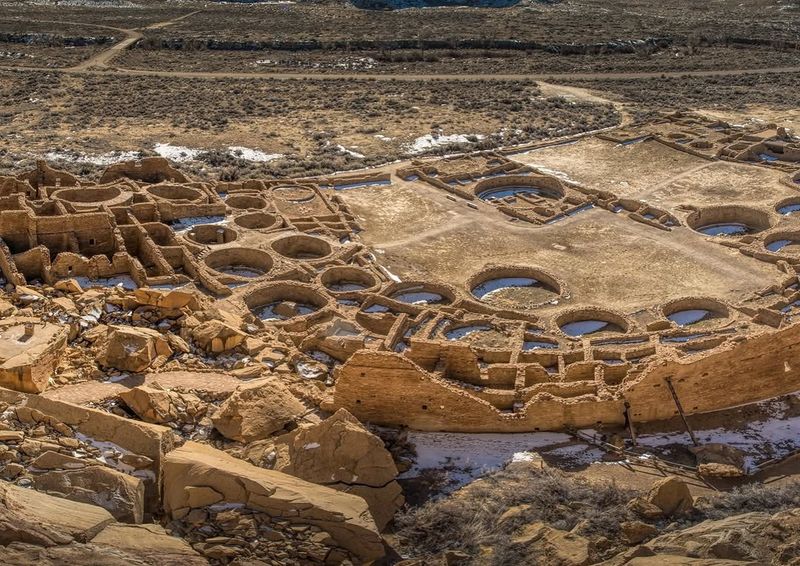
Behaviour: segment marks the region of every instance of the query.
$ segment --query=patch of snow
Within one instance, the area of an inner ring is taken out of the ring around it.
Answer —
[[[99,154],[86,154],[75,151],[52,151],[44,154],[44,158],[49,161],[64,161],[72,163],[86,163],[99,166],[106,166],[121,162],[139,159],[142,153],[138,151],[115,151]]]
[[[193,160],[204,151],[203,150],[163,143],[156,143],[154,149],[154,151],[160,156],[175,162],[184,162]]]
[[[525,454],[531,451],[540,451],[544,448],[571,441],[572,437],[563,433],[544,432],[499,434],[487,433],[451,433],[410,431],[408,435],[408,441],[415,446],[417,457],[412,468],[401,474],[400,478],[416,478],[425,470],[444,470],[448,476],[448,490],[456,489],[487,473],[498,470],[511,461],[522,461],[533,457]]]
[[[268,154],[260,150],[241,146],[229,146],[228,149],[231,155],[244,160],[254,162],[267,162],[282,158],[284,154]]]
[[[221,225],[227,222],[225,216],[205,216],[201,217],[190,217],[182,218],[171,224],[174,231],[179,232],[185,231],[198,224],[208,224]]]
[[[363,159],[365,156],[362,154],[347,148],[341,145],[337,145],[336,148],[338,151],[345,154],[358,159]]]
[[[756,463],[772,458],[782,458],[800,447],[800,416],[788,416],[791,401],[786,398],[778,398],[757,403],[769,417],[765,419],[742,422],[730,428],[719,427],[694,431],[699,443],[723,443],[745,452],[745,472],[752,471]],[[642,447],[657,449],[676,444],[692,445],[687,432],[672,432],[670,433],[637,435],[637,441]],[[800,394],[792,395],[795,404],[800,398]]]
[[[566,173],[562,171],[551,169],[539,164],[531,163],[530,165],[545,174],[548,174],[573,183],[578,183],[573,179]]]
[[[309,364],[303,362],[299,362],[295,364],[295,366],[297,371],[300,376],[305,379],[318,379],[322,378],[325,374],[325,372],[315,365]]]
[[[485,136],[477,134],[459,134],[443,135],[427,134],[417,138],[410,144],[406,148],[409,154],[415,154],[423,153],[431,149],[442,146],[461,143],[469,143],[473,140],[481,141]]]
[[[379,267],[386,276],[394,282],[399,283],[401,282],[401,279],[397,276],[389,271],[386,267],[382,266],[379,265]]]
[[[114,277],[93,279],[93,280],[83,276],[74,278],[83,289],[87,289],[93,287],[116,287],[120,286],[127,290],[136,290],[138,287],[131,277],[127,275],[119,275]]]
[[[605,453],[601,448],[582,443],[577,443],[541,451],[542,455],[556,458],[571,466],[581,466],[588,465],[601,460]]]

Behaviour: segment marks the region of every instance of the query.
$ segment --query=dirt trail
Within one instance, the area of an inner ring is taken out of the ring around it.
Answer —
[[[144,30],[151,29],[161,29],[169,26],[182,20],[190,17],[204,11],[200,9],[172,19],[161,22],[158,22],[145,27]]]
[[[192,71],[163,71],[139,69],[117,68],[107,71],[117,75],[166,77],[167,78],[205,79],[299,79],[327,80],[426,81],[438,80],[447,81],[531,81],[542,82],[566,80],[604,79],[608,80],[670,77],[677,78],[686,76],[703,77],[735,76],[749,74],[800,73],[800,66],[794,67],[708,71],[656,73],[589,73],[531,74],[438,74],[434,75],[418,74],[386,74],[382,75],[365,73],[279,73],[212,72]],[[44,71],[76,72],[75,67],[58,69],[50,68],[38,69]],[[18,70],[22,67],[6,67],[5,69]],[[37,70],[27,66],[26,70]]]

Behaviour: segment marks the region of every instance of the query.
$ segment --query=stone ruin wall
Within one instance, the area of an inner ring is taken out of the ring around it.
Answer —
[[[520,412],[509,414],[431,374],[409,360],[389,352],[357,353],[342,369],[336,387],[334,407],[346,409],[363,421],[430,431],[475,432],[519,432],[589,427],[601,424],[625,424],[625,402],[629,403],[631,417],[635,423],[668,419],[679,413],[665,382],[670,378],[687,415],[729,408],[795,392],[800,382],[800,325],[794,325],[777,332],[768,332],[688,361],[674,359],[655,362],[639,376],[623,380],[620,392],[583,395],[564,399],[543,392],[531,398]]]

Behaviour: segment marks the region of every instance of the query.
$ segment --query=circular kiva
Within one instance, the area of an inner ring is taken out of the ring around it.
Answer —
[[[800,213],[800,197],[789,197],[791,198],[784,199],[780,201],[776,204],[775,209],[778,213],[784,216],[796,215],[796,214]],[[797,174],[800,175],[800,172]]]
[[[529,310],[552,301],[565,294],[565,285],[554,276],[538,268],[523,266],[490,266],[473,275],[467,282],[467,290],[475,299],[499,309],[524,310]]]
[[[554,323],[562,333],[570,337],[574,338],[603,333],[627,333],[631,324],[620,314],[604,309],[589,307],[563,312],[555,317]]]
[[[781,231],[777,232],[773,232],[764,238],[763,244],[766,250],[773,253],[784,255],[796,256],[800,255],[800,231]]]
[[[564,191],[559,181],[548,177],[538,176],[512,175],[488,178],[477,183],[474,189],[474,194],[482,200],[489,201],[512,197],[523,196],[535,198],[540,197],[551,199],[561,199],[564,195]]]
[[[456,290],[444,284],[425,282],[427,281],[404,281],[399,283],[394,283],[387,288],[384,294],[391,299],[400,302],[419,306],[430,305],[446,305],[455,302],[457,298]]]
[[[268,273],[274,264],[272,258],[267,252],[252,248],[235,247],[220,249],[212,252],[205,257],[205,264],[210,268],[221,274],[242,278],[255,278],[260,277]]]
[[[226,205],[234,209],[242,210],[259,209],[263,209],[267,203],[265,199],[254,195],[246,194],[235,194],[228,197],[225,202]]]
[[[200,202],[205,201],[206,197],[199,189],[181,185],[167,184],[160,184],[147,187],[145,190],[151,195],[158,200],[169,201]]]
[[[509,348],[512,341],[512,337],[509,332],[494,324],[488,321],[482,320],[476,320],[474,321],[461,321],[455,322],[445,327],[441,332],[443,338],[449,341],[455,341],[467,343],[480,348],[487,349],[505,349]]]
[[[238,233],[234,230],[230,228],[216,224],[199,224],[191,227],[184,237],[195,243],[203,245],[217,245],[229,243],[235,241],[238,237]]]
[[[729,205],[704,208],[691,213],[687,218],[687,224],[694,230],[700,233],[711,236],[741,236],[759,232],[769,228],[773,222],[768,212],[757,209],[735,205]]]
[[[256,288],[245,297],[245,304],[256,317],[267,322],[276,322],[290,320],[310,315],[328,306],[330,300],[311,285],[297,282],[270,282]]]
[[[117,186],[102,186],[100,187],[78,187],[59,189],[52,193],[51,198],[69,203],[78,208],[95,208],[102,205],[107,206],[116,206],[128,204],[132,200],[133,193],[129,191],[123,190]]]
[[[332,293],[336,294],[363,291],[376,292],[380,286],[380,282],[374,274],[367,270],[359,267],[351,266],[335,266],[327,269],[321,274],[320,279],[321,284]]]
[[[271,228],[276,226],[278,219],[275,215],[262,212],[252,212],[235,217],[234,222],[237,226],[248,229],[262,230]]]
[[[325,258],[332,253],[332,245],[325,240],[317,237],[302,234],[298,234],[281,238],[271,242],[272,249],[281,255],[288,258],[302,260],[313,260]]]
[[[272,191],[272,196],[285,201],[295,203],[308,202],[313,200],[317,197],[317,193],[310,187],[299,185],[284,185],[273,188]]]
[[[718,324],[725,321],[729,318],[729,309],[725,304],[715,299],[703,297],[688,297],[671,301],[663,305],[660,310],[663,316],[679,327],[686,327],[700,325]]]

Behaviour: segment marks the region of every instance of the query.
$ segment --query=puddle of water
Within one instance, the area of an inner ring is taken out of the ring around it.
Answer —
[[[629,146],[637,144],[642,142],[648,139],[650,137],[647,135],[643,136],[641,136],[633,139],[622,142],[618,145],[625,146]]]
[[[387,186],[391,185],[391,180],[381,180],[379,181],[369,181],[346,184],[335,184],[334,187],[335,190],[347,190],[366,187],[379,186]]]
[[[339,281],[339,282],[328,285],[328,288],[333,291],[345,292],[348,291],[357,291],[365,289],[367,287],[363,284],[358,282],[344,281]]]
[[[778,212],[783,215],[788,215],[800,211],[800,203],[795,204],[791,204],[783,206],[778,209]],[[795,182],[800,183],[800,180]]]
[[[204,217],[189,217],[178,220],[171,224],[171,227],[178,232],[187,230],[196,225],[203,224],[220,224],[225,222],[226,220],[224,216],[206,216]]]
[[[594,204],[590,203],[579,207],[563,215],[547,221],[546,224],[552,224],[560,221],[566,218],[574,216],[580,213],[594,208]]]
[[[531,194],[548,198],[553,198],[553,196],[545,190],[534,187],[526,186],[513,186],[511,187],[501,187],[493,189],[488,189],[478,194],[478,196],[481,200],[490,201],[520,195],[527,195]]]
[[[792,308],[800,307],[800,299],[798,299],[782,308],[781,311],[783,313],[787,313],[794,309]]]
[[[594,341],[592,343],[597,346],[604,345],[627,345],[640,344],[645,343],[649,341],[649,337],[633,337],[635,338],[606,339]]]
[[[371,313],[384,313],[390,311],[389,307],[379,304],[374,304],[369,307],[362,312]]]
[[[697,231],[706,235],[715,236],[721,235],[726,236],[733,236],[744,235],[751,231],[750,227],[742,223],[720,223],[718,224],[712,224],[698,228]]]
[[[224,274],[240,277],[253,278],[262,276],[264,272],[248,266],[240,265],[227,265],[229,266],[224,266],[214,269],[217,271]]]
[[[694,334],[682,336],[664,336],[660,338],[661,343],[684,343],[702,338],[710,336],[709,334],[701,333],[697,334]]]
[[[489,299],[500,291],[506,290],[510,288],[516,288],[540,286],[540,282],[534,278],[522,277],[508,277],[504,278],[493,279],[482,283],[472,289],[472,294],[479,299]]]
[[[680,326],[685,326],[697,323],[707,318],[711,314],[710,311],[702,309],[689,309],[676,312],[671,314],[667,317],[670,321],[674,322]]]
[[[564,324],[561,329],[564,333],[570,336],[577,337],[598,332],[608,327],[610,323],[606,321],[598,320],[581,320]]]
[[[488,325],[469,325],[446,331],[445,335],[448,340],[459,340],[474,333],[491,331],[492,327]]]
[[[276,301],[259,309],[255,314],[262,320],[285,320],[299,316],[305,316],[319,310],[317,306],[301,303],[286,303],[283,301]],[[277,312],[278,308],[284,304],[290,304],[293,306],[287,308],[287,312],[291,308],[294,312],[294,314],[281,313]]]
[[[100,278],[92,280],[86,277],[76,277],[75,279],[81,287],[85,289],[93,287],[116,287],[120,286],[127,290],[136,290],[138,287],[132,278],[126,275],[121,275],[108,278]]]
[[[777,252],[794,242],[791,240],[777,240],[765,245],[766,249],[772,252]]]
[[[557,349],[559,344],[547,342],[541,341],[525,341],[523,344],[523,350],[527,351],[531,350],[540,349]]]
[[[391,296],[392,299],[400,302],[417,305],[424,304],[435,304],[444,302],[445,300],[443,296],[437,293],[425,291],[407,291]]]

